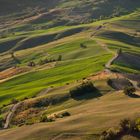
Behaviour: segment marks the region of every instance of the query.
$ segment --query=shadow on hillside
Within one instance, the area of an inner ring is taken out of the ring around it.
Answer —
[[[135,132],[131,133],[133,134],[128,134],[131,136],[137,139],[140,139],[140,135],[138,131],[137,133]],[[120,138],[120,139],[124,137],[123,136],[121,137]]]
[[[137,47],[139,47],[140,44],[139,43],[140,38],[139,37],[131,36],[125,33],[121,32],[107,31],[109,32],[105,32],[101,33],[102,36],[108,38],[113,39],[117,41],[123,42],[127,44],[133,45]]]
[[[137,132],[132,132],[132,134],[127,133],[129,134],[122,134],[122,135],[117,137],[115,140],[121,140],[125,137],[123,136],[131,136],[137,139],[140,139],[140,135],[139,132],[135,133]]]
[[[132,94],[127,96],[130,96],[128,97],[135,98],[140,98],[140,96],[136,94]]]
[[[19,42],[15,49],[16,51],[30,48],[34,48],[34,47],[49,43],[56,40],[66,37],[73,35],[82,31],[85,29],[85,30],[88,29],[84,27],[80,27],[78,28],[70,29],[63,31],[62,31],[58,33],[48,34],[35,36],[24,39]]]
[[[135,137],[139,139],[140,139],[140,134],[138,133],[133,133],[135,134],[131,134],[131,136]]]
[[[95,98],[100,99],[98,98],[102,96],[102,95],[98,89],[96,91],[88,93],[86,93],[83,95],[77,95],[70,97],[73,98],[75,100],[87,100]]]
[[[124,78],[119,78],[117,79],[110,79],[107,81],[109,86],[111,86],[113,89],[118,90],[122,90],[127,86],[133,86],[131,82],[128,82],[130,81]]]

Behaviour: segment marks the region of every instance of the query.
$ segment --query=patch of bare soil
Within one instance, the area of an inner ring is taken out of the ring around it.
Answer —
[[[123,76],[121,75],[122,74],[109,72],[105,70],[101,72],[100,72],[95,75],[93,75],[87,78],[89,80],[102,80],[110,78],[115,78],[113,79],[118,78],[123,78]]]
[[[2,80],[8,78],[9,78],[18,74],[25,72],[26,72],[30,69],[27,67],[23,68],[17,67],[13,67],[8,69],[7,69],[1,72],[0,73],[0,80]]]

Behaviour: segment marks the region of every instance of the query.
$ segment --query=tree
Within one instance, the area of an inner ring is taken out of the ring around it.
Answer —
[[[4,127],[3,126],[4,120],[2,116],[0,116],[0,128]]]
[[[61,61],[62,59],[62,55],[59,55],[58,57],[58,61]]]
[[[122,49],[120,49],[122,48],[118,49],[117,54],[121,54],[122,53]]]
[[[40,65],[44,65],[45,64],[44,60],[41,60],[37,63]]]
[[[28,66],[32,67],[36,66],[35,62],[32,61],[28,63]]]
[[[80,45],[81,48],[87,48],[87,46],[82,43]]]
[[[20,63],[20,62],[18,58],[16,56],[14,51],[10,51],[10,54],[13,60],[17,62],[19,65]]]
[[[70,96],[72,97],[76,97],[84,95],[88,93],[94,92],[97,91],[96,87],[94,87],[93,83],[89,81],[87,82],[85,82],[78,86],[77,86],[70,90]]]

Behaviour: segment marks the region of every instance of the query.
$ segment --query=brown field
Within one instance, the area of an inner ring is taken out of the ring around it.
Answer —
[[[29,70],[30,69],[26,67],[26,68],[17,67],[14,67],[7,69],[1,72],[0,73],[0,80],[4,79],[9,78],[18,74],[25,72]]]
[[[51,140],[57,136],[58,135],[68,133],[72,134],[72,140],[75,134],[76,136],[75,136],[77,140],[83,138],[80,136],[77,138],[77,134],[82,134],[86,135],[90,133],[93,134],[99,134],[104,130],[108,129],[108,128],[117,126],[120,120],[124,118],[134,118],[138,116],[140,112],[140,102],[139,98],[133,98],[125,96],[122,92],[115,92],[106,95],[99,98],[88,100],[82,101],[82,102],[72,99],[69,101],[67,101],[63,104],[67,105],[70,102],[74,104],[80,103],[79,104],[79,105],[71,107],[72,108],[66,109],[72,114],[70,115],[72,116],[61,119],[56,120],[55,122],[49,123],[39,123],[34,125],[28,126],[23,126],[19,128],[15,128],[6,130],[2,130],[0,133],[0,140],[33,140],[31,139],[36,140],[40,139]],[[53,106],[48,109],[48,112],[52,110],[55,106]],[[66,136],[62,135],[62,138],[58,138],[61,139],[66,139]],[[57,108],[61,107],[61,103],[60,105],[57,105]]]

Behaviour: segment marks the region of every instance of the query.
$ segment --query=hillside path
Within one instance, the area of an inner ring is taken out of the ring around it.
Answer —
[[[97,44],[99,45],[108,52],[113,54],[114,55],[113,58],[112,58],[105,64],[105,68],[107,69],[104,69],[108,72],[110,72],[110,70],[109,70],[112,64],[115,60],[116,59],[118,58],[119,54],[109,49],[106,44],[101,42],[102,41],[97,41],[96,39]]]
[[[110,72],[112,72],[108,69],[110,69],[111,65],[115,59],[118,59],[116,58],[120,55],[117,53],[116,53],[108,48],[106,44],[98,40],[96,40],[96,43],[99,45],[108,52],[114,54],[114,57],[105,64],[105,71]],[[90,38],[95,37],[96,33],[100,31],[100,29],[101,31],[104,26],[105,25],[103,25],[101,25],[97,27],[95,32],[89,37],[92,37]]]
[[[37,96],[42,96],[47,94],[52,88],[48,88],[46,89],[45,89],[38,93]]]
[[[116,59],[118,58],[119,54],[117,52],[114,57],[105,64],[106,69],[110,69],[110,68],[112,64],[115,60]]]
[[[4,125],[4,129],[7,129],[9,126],[13,116],[14,116],[14,114],[16,111],[18,107],[22,102],[18,102],[20,103],[15,104],[12,106],[10,111],[6,118],[5,124]]]
[[[99,45],[108,52],[114,54],[115,54],[115,52],[109,49],[106,44],[98,40],[96,40],[96,43]]]

